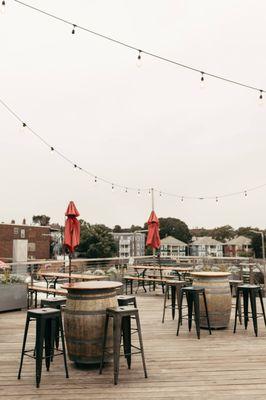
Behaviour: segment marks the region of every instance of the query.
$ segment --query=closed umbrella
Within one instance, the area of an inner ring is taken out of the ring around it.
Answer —
[[[149,218],[148,223],[148,233],[146,243],[146,245],[151,247],[154,249],[158,249],[160,246],[159,225],[159,221],[154,211],[152,211]]]
[[[70,201],[70,202],[67,209],[65,214],[67,218],[65,223],[64,236],[64,245],[68,248],[69,252],[69,284],[71,281],[71,266],[72,254],[74,251],[75,247],[79,245],[80,241],[80,224],[77,218],[80,215],[73,201]]]

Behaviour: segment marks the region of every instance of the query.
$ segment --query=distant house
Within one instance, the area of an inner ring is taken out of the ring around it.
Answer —
[[[218,257],[223,257],[223,243],[220,242],[210,237],[205,236],[203,237],[194,238],[194,239],[190,245],[190,255],[193,256],[205,257],[209,256]]]
[[[134,232],[113,232],[112,234],[115,241],[117,242],[118,246],[118,256],[122,258],[124,257],[127,258],[133,256],[144,256],[145,254],[145,235],[144,233]]]
[[[185,256],[186,252],[187,244],[171,236],[168,236],[162,239],[161,240],[160,253],[162,257],[171,256]]]
[[[250,253],[252,253],[251,239],[243,236],[239,236],[226,242],[224,246],[224,255],[228,257],[235,257],[247,254],[245,255],[250,255]]]

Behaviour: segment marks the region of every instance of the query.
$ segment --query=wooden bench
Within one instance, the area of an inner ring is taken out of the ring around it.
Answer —
[[[133,282],[137,282],[138,283],[137,290],[141,285],[140,284],[142,283],[142,286],[145,292],[146,292],[145,284],[146,282],[149,286],[149,291],[150,289],[150,285],[152,284],[155,291],[155,287],[156,283],[160,283],[163,287],[165,283],[167,279],[168,278],[157,278],[151,277],[153,278],[148,277],[144,277],[132,276],[126,276],[123,278],[124,280],[126,292],[127,295],[127,288],[129,284],[130,286],[130,294],[133,294]]]
[[[35,285],[28,285],[28,309],[30,305],[30,296],[31,298],[31,305],[32,303],[33,295],[35,295],[34,304],[36,309],[37,307],[37,294],[40,293],[46,293],[47,295],[52,294],[55,296],[55,295],[59,295],[63,296],[67,294],[67,291],[63,289],[59,289],[49,288],[44,287]]]

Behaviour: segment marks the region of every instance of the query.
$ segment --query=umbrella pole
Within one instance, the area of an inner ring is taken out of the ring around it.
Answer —
[[[69,283],[71,283],[71,264],[72,258],[72,254],[70,251],[69,256]]]

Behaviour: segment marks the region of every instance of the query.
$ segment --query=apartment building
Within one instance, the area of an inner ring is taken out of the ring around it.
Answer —
[[[217,257],[223,257],[223,243],[216,240],[210,237],[204,236],[206,237],[203,237],[193,238],[192,242],[190,245],[190,255],[193,256],[206,257],[210,256]]]
[[[145,235],[144,233],[132,232],[114,232],[113,235],[114,239],[118,244],[118,256],[122,258],[127,258],[133,256],[144,256],[145,254]]]
[[[187,244],[171,236],[168,236],[162,239],[161,240],[160,253],[162,257],[166,257],[169,256],[171,257],[186,256],[186,254]]]

